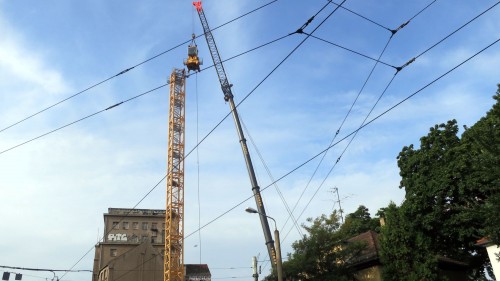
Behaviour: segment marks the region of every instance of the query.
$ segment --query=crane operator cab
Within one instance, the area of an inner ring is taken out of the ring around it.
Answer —
[[[188,72],[192,70],[195,71],[200,71],[200,65],[204,64],[203,63],[202,61],[198,56],[198,51],[197,46],[194,40],[196,35],[192,34],[192,39],[191,43],[188,47],[188,58],[184,61],[184,65],[186,65]]]

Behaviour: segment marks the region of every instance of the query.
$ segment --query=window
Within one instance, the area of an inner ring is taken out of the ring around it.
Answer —
[[[119,229],[119,222],[115,221],[112,223],[112,228],[115,229]]]
[[[106,267],[100,272],[98,281],[108,281],[109,269],[110,268]]]
[[[117,249],[110,249],[110,256],[112,257],[116,257],[117,255]]]
[[[153,230],[157,230],[157,223],[152,223],[151,229]]]
[[[139,237],[137,235],[133,234],[131,237],[130,241],[134,243],[138,243],[139,241]]]
[[[138,222],[133,222],[132,226],[134,230],[135,229],[138,229]]]
[[[125,229],[129,229],[129,222],[123,222],[122,224],[122,228]]]
[[[162,224],[162,228],[165,229],[165,225],[167,224],[163,223]]]
[[[142,225],[142,230],[148,230],[148,223],[147,222],[143,222]]]

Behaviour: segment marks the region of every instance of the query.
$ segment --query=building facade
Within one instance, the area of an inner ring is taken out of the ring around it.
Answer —
[[[95,252],[92,281],[163,281],[164,276],[163,272],[165,236],[165,210],[151,209],[138,209],[108,208],[108,212],[104,214],[104,233],[102,241],[95,246]],[[184,266],[185,281],[211,281],[211,275],[207,264],[193,265],[188,264]]]
[[[98,281],[100,272],[110,264],[110,262],[127,253],[130,255],[131,251],[142,244],[149,244],[154,251],[150,255],[157,255],[161,260],[161,264],[163,264],[165,229],[165,210],[151,209],[137,209],[109,208],[107,213],[104,214],[104,233],[102,241],[95,246],[95,254],[93,270],[93,281]],[[159,267],[161,279],[162,279],[163,268]],[[142,249],[147,252],[150,250]]]

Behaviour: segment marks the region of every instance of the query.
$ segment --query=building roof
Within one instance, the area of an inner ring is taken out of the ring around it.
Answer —
[[[207,264],[185,264],[186,271],[186,275],[200,275],[211,276],[211,274]]]
[[[366,267],[370,266],[375,263],[380,264],[379,256],[380,250],[380,246],[379,242],[378,233],[371,230],[348,239],[348,243],[361,242],[366,243],[366,247],[354,258],[351,261],[351,266],[360,267]],[[455,269],[465,268],[469,266],[465,263],[447,257],[441,256],[437,256],[438,263],[440,268]]]
[[[166,213],[165,209],[140,209],[120,208],[108,208],[108,212],[107,214],[105,213],[104,215],[120,215],[131,216],[135,215],[148,216],[160,215],[164,216]]]
[[[353,258],[350,262],[351,266],[356,266],[366,264],[370,264],[373,262],[379,263],[379,257],[380,247],[377,233],[371,230],[353,237],[347,240],[348,243],[358,243],[360,242],[365,244],[365,248],[362,249],[360,253]]]
[[[484,237],[480,239],[476,241],[476,242],[475,246],[479,246],[486,247],[492,244],[492,242],[488,237]]]

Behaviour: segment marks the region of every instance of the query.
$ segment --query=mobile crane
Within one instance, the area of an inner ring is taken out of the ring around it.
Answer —
[[[260,192],[260,188],[257,182],[253,166],[239,118],[236,107],[234,102],[231,88],[232,86],[228,81],[215,41],[210,29],[202,7],[201,1],[193,2],[193,3],[199,16],[207,43],[219,80],[224,96],[224,100],[229,103],[232,114],[236,127],[241,147],[246,164],[247,170],[249,175],[253,193],[263,230],[269,256],[272,261],[273,269],[276,269],[277,260],[275,248],[268,222],[264,206]],[[197,68],[195,66],[191,66],[193,70]]]

